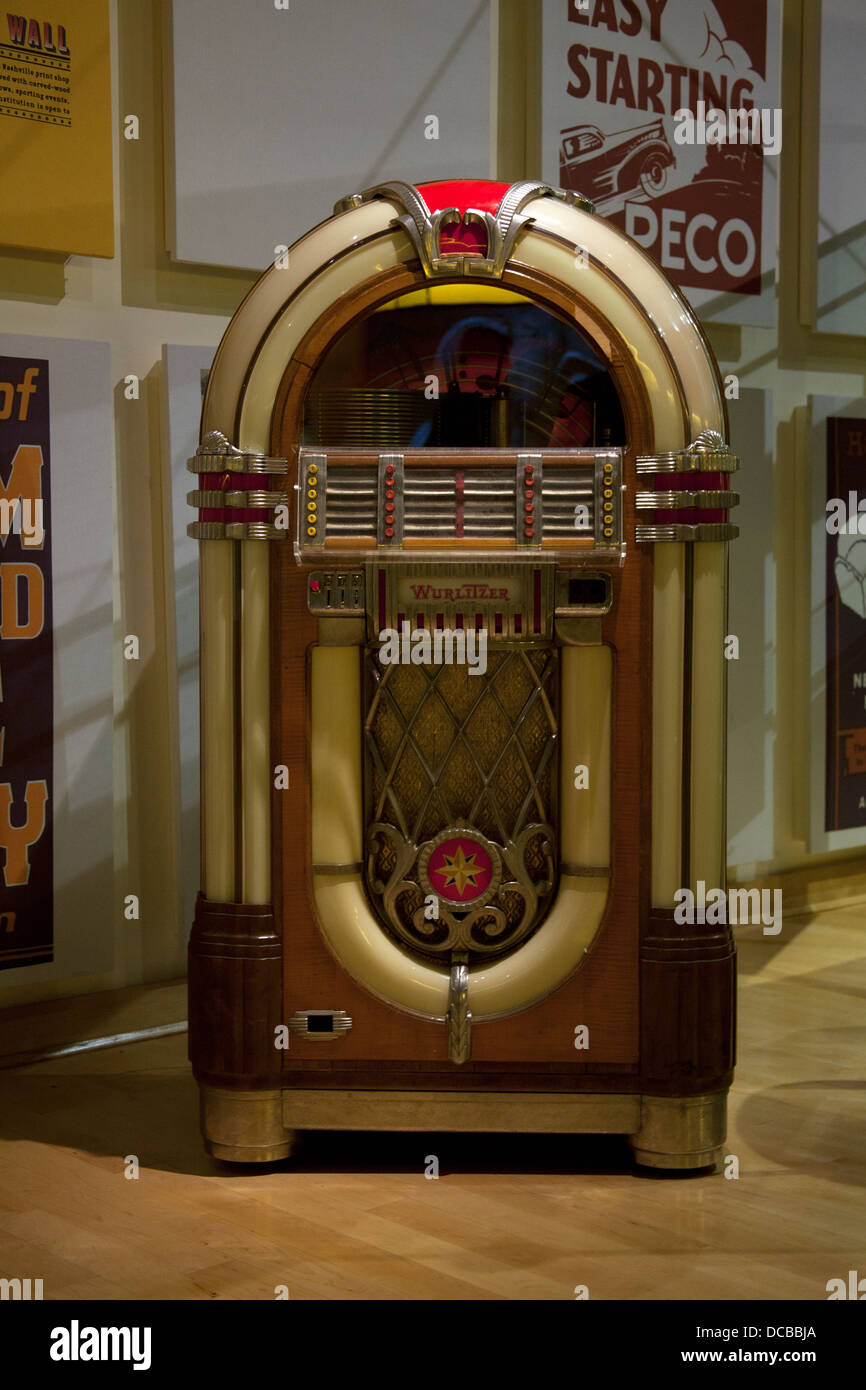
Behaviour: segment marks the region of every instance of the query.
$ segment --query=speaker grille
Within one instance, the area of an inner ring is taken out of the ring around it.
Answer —
[[[485,675],[471,675],[468,666],[380,665],[378,646],[366,653],[365,790],[367,831],[366,874],[368,893],[382,920],[400,941],[426,956],[455,950],[455,918],[460,924],[461,947],[472,957],[502,953],[524,940],[541,921],[555,886],[557,873],[558,707],[558,651],[554,645],[501,648],[489,654]],[[502,875],[496,893],[470,914],[445,910],[439,920],[423,917],[429,889],[419,872],[426,846],[449,831],[458,837],[461,828],[485,838],[501,861]]]

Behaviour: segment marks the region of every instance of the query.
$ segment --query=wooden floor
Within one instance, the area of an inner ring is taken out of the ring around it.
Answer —
[[[785,922],[782,939],[760,938],[752,927],[740,935],[740,1062],[732,1096],[727,1151],[739,1160],[739,1177],[640,1175],[630,1168],[624,1140],[500,1136],[324,1135],[312,1137],[295,1163],[254,1170],[224,1168],[203,1154],[197,1130],[196,1093],[185,1058],[186,1037],[179,1035],[0,1072],[0,1276],[44,1279],[44,1298],[272,1299],[283,1284],[293,1299],[573,1299],[575,1285],[587,1285],[591,1299],[825,1299],[827,1279],[866,1272],[866,1016],[866,909],[850,907]],[[36,1045],[25,1010],[0,1016],[0,1043],[19,1052]],[[153,1023],[183,1017],[183,989],[161,990]],[[121,1031],[107,997],[102,997],[106,1031]],[[123,1177],[127,1154],[141,1161],[138,1180]],[[439,1180],[423,1176],[429,1154],[439,1157]],[[77,1006],[67,1000],[60,1012],[68,1028]]]

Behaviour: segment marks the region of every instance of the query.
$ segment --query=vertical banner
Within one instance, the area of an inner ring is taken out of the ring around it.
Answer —
[[[50,438],[48,361],[0,355],[0,697],[0,969],[53,960],[53,668],[51,554],[49,536],[50,494]]]
[[[827,419],[827,503],[826,578],[827,588],[826,663],[827,681],[826,720],[825,831],[866,826],[866,500],[859,504],[858,496],[866,496],[866,419],[832,417]]]
[[[556,0],[544,9],[543,166],[547,179],[592,199],[599,214],[626,230],[663,268],[695,304],[732,308],[721,296],[762,296],[762,274],[775,268],[778,159],[782,142],[782,113],[779,107],[779,13],[774,0]],[[762,322],[767,306],[760,305],[745,321]]]

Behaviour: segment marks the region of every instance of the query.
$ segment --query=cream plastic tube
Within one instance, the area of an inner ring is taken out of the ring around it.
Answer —
[[[610,646],[563,647],[561,651],[561,710],[560,727],[562,770],[560,812],[561,823],[560,848],[562,862],[584,868],[610,868],[611,718],[612,653]],[[576,789],[574,773],[579,766],[586,766],[589,780],[586,788]]]
[[[200,542],[201,787],[202,891],[207,899],[228,902],[235,900],[236,826],[235,785],[235,731],[236,727],[234,598],[235,592],[234,546],[221,540]]]
[[[724,695],[726,678],[724,648],[726,546],[722,541],[695,544],[694,569],[694,596],[691,769],[692,825],[691,888],[701,879],[710,887],[725,887],[724,805],[720,790],[724,785],[725,715]]]
[[[242,586],[241,639],[242,854],[242,902],[262,905],[271,899],[271,822],[270,799],[273,782],[273,770],[270,763],[269,614],[269,545],[260,541],[240,542]]]
[[[682,884],[682,801],[684,634],[684,545],[677,543],[665,543],[654,548],[653,640],[652,809],[653,843],[651,878],[651,901],[654,906],[669,908],[674,905],[674,893]]]

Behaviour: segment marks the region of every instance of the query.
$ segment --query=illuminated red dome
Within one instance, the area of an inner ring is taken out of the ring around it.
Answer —
[[[418,189],[432,213],[455,206],[462,213],[471,208],[495,214],[503,197],[511,185],[504,183],[487,180],[458,179],[434,182],[418,185]],[[440,239],[440,247],[443,254],[453,251],[487,253],[487,233],[483,226],[457,222],[444,224]]]

